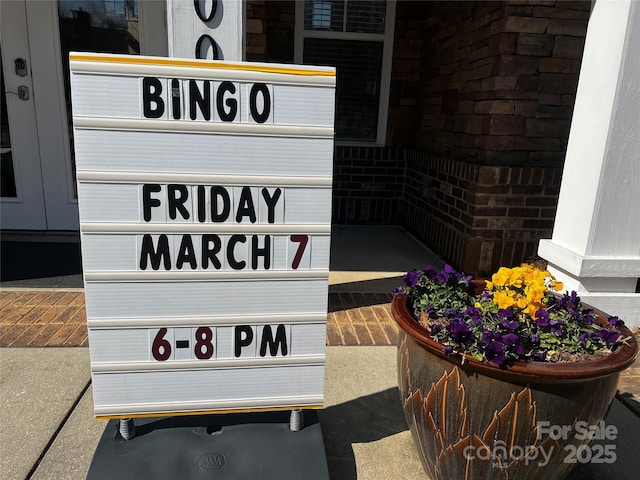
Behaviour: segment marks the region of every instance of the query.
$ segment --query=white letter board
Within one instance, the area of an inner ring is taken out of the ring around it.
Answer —
[[[322,407],[323,399],[331,214],[335,68],[73,53],[70,62],[75,146],[83,264],[95,415],[99,417],[129,417],[248,410]]]

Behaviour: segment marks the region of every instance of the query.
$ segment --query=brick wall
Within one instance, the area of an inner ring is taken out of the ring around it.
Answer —
[[[516,167],[480,165],[421,152],[407,156],[406,179],[404,190],[404,205],[401,216],[403,225],[450,263],[468,272],[478,275],[488,275],[502,265],[516,265],[533,257],[536,251],[538,239],[551,236],[562,172],[560,167]]]
[[[533,1],[480,2],[425,2],[427,13],[425,21],[421,65],[419,146],[433,152],[478,163],[510,165],[561,166],[564,160],[590,6],[590,2]]]
[[[426,20],[427,10],[424,5],[409,1],[402,1],[396,3],[396,14],[389,99],[388,121],[386,135],[386,144],[392,146],[413,147],[417,145],[419,132],[417,127],[420,122],[420,112],[418,108],[419,94],[421,87],[421,60],[424,43],[424,28]]]
[[[290,0],[247,0],[246,15],[247,19],[246,30],[247,41],[246,46],[246,61],[284,63],[293,63],[294,57],[295,11],[296,3]]]
[[[448,262],[467,272],[479,275],[488,275],[502,265],[516,265],[533,257],[536,251],[538,239],[551,237],[562,173],[561,167],[516,167],[480,165],[435,155],[416,149],[353,147],[336,147],[334,157],[333,224],[401,224]]]
[[[352,224],[402,224],[446,260],[470,273],[486,275],[501,265],[515,265],[531,257],[536,251],[538,239],[551,236],[590,6],[590,1],[559,1],[527,0],[495,2],[445,2],[405,1],[397,2],[386,148],[364,147],[335,147],[333,222]],[[288,0],[247,0],[247,60],[292,63],[296,4]]]
[[[266,25],[266,13],[267,5],[265,5],[265,0],[247,0],[246,5],[246,39],[245,52],[246,60],[256,62],[265,61],[267,52],[266,45],[267,34]]]
[[[410,153],[406,149],[358,147],[335,147],[334,159],[333,206],[332,222],[342,224],[398,224],[403,204],[403,192],[405,177],[406,160]]]
[[[408,160],[402,224],[449,262],[471,273],[485,275],[504,265],[517,264],[535,255],[538,239],[551,236],[590,6],[590,2],[539,1],[495,2],[408,2],[404,10],[425,9],[420,15],[399,16],[396,21],[402,41],[395,47],[409,50],[407,39],[421,29],[417,23],[422,22],[422,43],[417,104],[404,114],[418,119],[415,140],[403,132],[405,125],[390,116],[391,143],[403,147],[403,140],[427,153]],[[395,93],[410,84],[407,62],[394,63],[392,83]],[[390,112],[401,106],[400,97],[393,97],[397,106],[390,106]]]
[[[268,0],[266,6],[266,23],[269,34],[267,37],[267,57],[269,62],[289,63],[293,63],[294,59],[295,16],[295,10],[296,6],[295,2],[284,0]]]

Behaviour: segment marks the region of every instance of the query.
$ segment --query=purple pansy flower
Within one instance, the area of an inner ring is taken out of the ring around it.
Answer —
[[[454,308],[450,309],[445,309],[443,312],[443,316],[449,318],[454,318],[458,316],[459,314],[458,310]]]
[[[468,306],[464,313],[465,316],[469,317],[470,325],[476,327],[482,325],[482,311],[478,308],[472,306]]]
[[[522,353],[523,349],[521,345],[520,338],[515,333],[509,333],[502,336],[502,341],[507,349],[508,348],[511,352],[518,354],[518,355]]]
[[[431,281],[435,280],[438,274],[438,273],[430,264],[423,272],[427,279]]]
[[[504,364],[506,359],[505,354],[505,346],[502,342],[496,341],[491,342],[486,350],[486,356],[488,360],[500,365]]]
[[[593,324],[596,320],[595,313],[591,310],[586,310],[576,317],[578,321],[584,323],[585,325],[589,325]]]
[[[440,283],[444,283],[443,284],[447,282],[451,279],[453,279],[457,277],[457,273],[451,266],[447,264],[442,271],[437,275],[437,279]]]
[[[600,339],[608,346],[614,345],[619,338],[620,338],[621,334],[614,330],[601,329],[597,334]]]
[[[533,360],[540,361],[545,361],[546,359],[545,353],[541,351],[537,351],[533,353]]]
[[[413,270],[405,274],[404,278],[404,282],[406,286],[410,287],[414,287],[417,283],[420,277],[420,273],[415,270]]]
[[[500,338],[500,336],[486,329],[483,329],[482,338],[480,343],[485,346],[488,346],[492,342]]]
[[[615,326],[622,327],[624,326],[624,322],[616,316],[613,316],[608,319],[608,323],[611,325]]]
[[[548,326],[549,324],[549,313],[544,309],[539,309],[535,314],[536,319],[535,321],[538,326]]]
[[[463,320],[457,319],[452,319],[449,324],[448,328],[452,338],[458,343],[464,345],[469,345],[474,339],[474,335],[470,330],[468,326]]]
[[[550,321],[551,329],[551,333],[552,333],[559,336],[563,334],[563,330],[564,322],[562,321],[552,321],[551,323]]]
[[[591,341],[596,340],[599,338],[595,333],[591,332],[585,332],[580,335],[578,339],[583,346],[586,346],[588,341]]]
[[[503,320],[505,321],[501,322],[501,326],[507,330],[513,331],[518,329],[519,325],[518,321],[516,320]]]

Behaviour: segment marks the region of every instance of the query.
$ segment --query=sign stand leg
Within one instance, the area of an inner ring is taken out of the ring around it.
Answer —
[[[119,424],[119,432],[122,438],[127,441],[135,437],[135,425],[133,419],[128,418],[126,419],[120,419]]]
[[[296,432],[300,431],[304,426],[304,418],[301,409],[292,409],[290,416],[290,430]]]

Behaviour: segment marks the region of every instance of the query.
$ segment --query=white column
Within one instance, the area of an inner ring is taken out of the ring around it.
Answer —
[[[245,2],[240,0],[178,0],[167,0],[167,15],[168,49],[169,57],[190,58],[213,58],[211,39],[215,45],[218,60],[233,61],[243,61],[245,49]]]
[[[640,274],[640,5],[634,0],[597,0],[594,4],[588,28],[554,229],[551,240],[540,240],[538,254],[549,262],[551,271],[570,290],[576,290],[583,301],[621,318],[629,325],[640,327],[640,293],[636,292]]]

